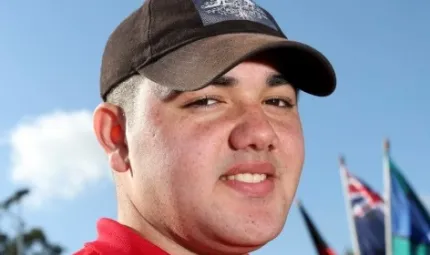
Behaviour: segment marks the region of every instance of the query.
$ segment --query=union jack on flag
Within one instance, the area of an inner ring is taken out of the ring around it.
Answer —
[[[383,210],[384,203],[381,197],[374,191],[362,180],[348,172],[346,172],[348,187],[349,197],[350,195],[352,209],[354,216],[360,217],[364,217],[367,213],[376,209],[379,210]]]
[[[354,233],[353,237],[356,241],[360,254],[361,255],[385,255],[385,243],[384,202],[380,195],[376,192],[366,183],[360,178],[350,173],[343,163],[340,170],[345,181],[345,194],[347,197],[347,206],[351,209],[348,215],[351,219],[354,227],[353,229]]]

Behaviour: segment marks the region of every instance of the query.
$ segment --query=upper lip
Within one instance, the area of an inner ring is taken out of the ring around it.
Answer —
[[[275,175],[276,171],[276,169],[272,163],[268,162],[241,162],[243,163],[238,163],[231,166],[223,176],[227,176],[232,175],[244,173],[259,174],[265,174],[269,176],[271,176]]]

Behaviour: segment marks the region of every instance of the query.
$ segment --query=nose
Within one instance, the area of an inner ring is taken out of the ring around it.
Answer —
[[[229,142],[233,150],[239,150],[250,149],[260,151],[269,151],[274,150],[277,146],[278,141],[278,137],[269,120],[266,114],[260,109],[252,109],[254,110],[249,110],[241,115],[240,120],[230,133]]]

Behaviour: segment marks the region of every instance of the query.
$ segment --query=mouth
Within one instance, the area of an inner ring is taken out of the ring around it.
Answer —
[[[275,185],[274,181],[275,173],[275,169],[273,165],[265,162],[261,163],[248,163],[238,164],[230,168],[231,169],[218,179],[228,187],[239,193],[248,197],[265,197],[269,195],[273,190]]]
[[[237,181],[247,183],[259,183],[265,181],[268,177],[272,177],[270,175],[264,174],[243,173],[238,173],[240,174],[230,175],[224,175],[220,177],[220,180],[223,181]]]

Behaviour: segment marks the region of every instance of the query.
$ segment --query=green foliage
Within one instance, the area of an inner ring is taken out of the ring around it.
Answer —
[[[8,233],[3,232],[0,227],[0,254],[5,255],[61,255],[66,251],[62,246],[50,242],[44,232],[42,228],[33,227],[28,230],[24,228],[20,238],[17,236],[12,236]],[[27,189],[20,189],[2,202],[0,204],[0,213],[2,218],[8,218],[8,216],[13,215],[11,209],[14,205],[18,205],[22,199],[31,192]],[[18,248],[21,243],[22,247],[21,254],[18,254]],[[25,223],[21,220],[20,224],[24,227]],[[11,220],[18,220],[16,217]]]

